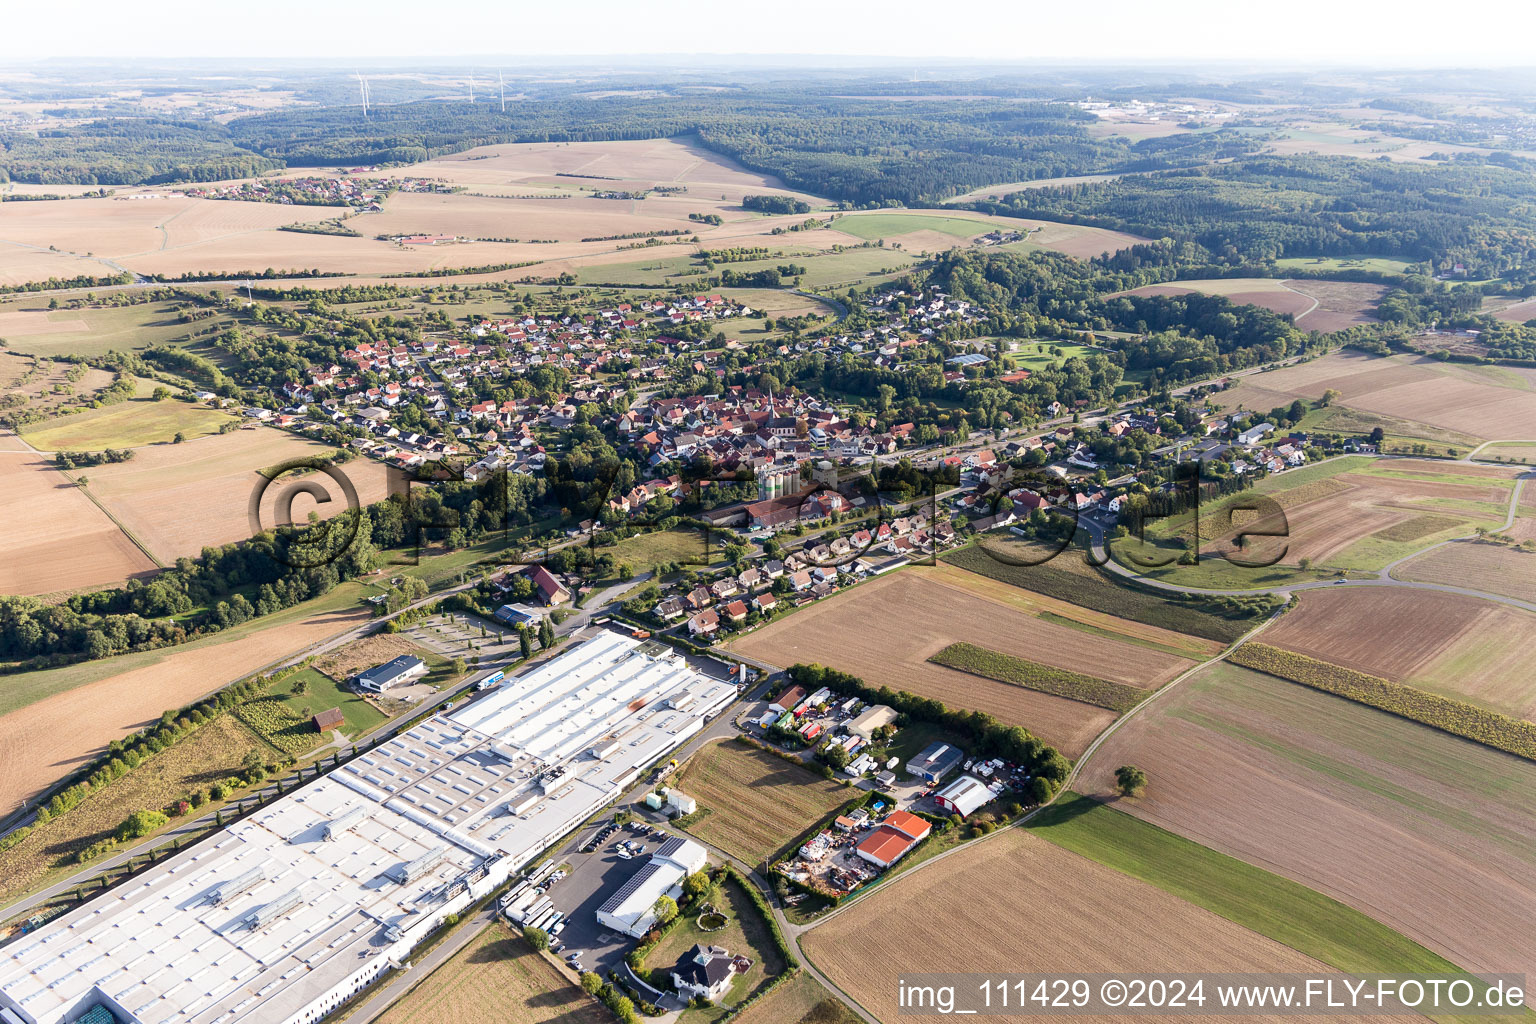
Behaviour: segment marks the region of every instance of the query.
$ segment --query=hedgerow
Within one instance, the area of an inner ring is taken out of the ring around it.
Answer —
[[[1536,723],[1514,718],[1484,708],[1264,644],[1245,643],[1228,657],[1233,663],[1355,701],[1536,762]]]
[[[1054,667],[1039,664],[963,642],[956,642],[928,658],[930,662],[976,675],[1121,712],[1125,712],[1145,698],[1149,692],[1140,688]]]

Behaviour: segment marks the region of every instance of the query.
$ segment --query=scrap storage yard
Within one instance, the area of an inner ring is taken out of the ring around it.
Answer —
[[[1113,800],[1115,766],[1134,763],[1151,781],[1140,799],[1118,801],[1116,807],[1204,845],[1281,874],[1360,910],[1471,971],[1536,971],[1536,936],[1529,926],[1536,899],[1536,764],[1369,707],[1234,665],[1209,667],[1124,724],[1095,755],[1077,788]],[[1391,644],[1385,635],[1374,642],[1382,650]]]
[[[94,1004],[139,1024],[228,1021],[306,1024],[334,1008],[407,955],[446,918],[487,893],[610,800],[736,696],[732,683],[706,678],[667,648],[604,632],[451,714],[436,716],[207,839],[0,950],[0,1005],[32,1024],[63,1024]]]
[[[806,934],[806,953],[830,979],[881,1020],[935,1023],[953,1018],[898,1007],[898,977],[917,972],[1106,972],[1133,969],[1146,974],[1198,971],[1326,973],[1329,969],[1303,954],[1145,883],[1014,828],[965,848],[919,873],[897,879]],[[1082,1017],[1083,1021],[1124,1019],[1111,1017]],[[1172,1015],[1158,1019],[1189,1020],[1198,1018]]]
[[[1035,616],[981,594],[989,582],[978,577],[975,590],[964,585],[967,575],[946,567],[933,574],[919,568],[904,569],[807,608],[751,634],[732,645],[740,654],[780,666],[817,662],[858,676],[870,683],[934,698],[956,707],[987,712],[1003,722],[1020,725],[1074,757],[1116,716],[1106,709],[929,663],[927,659],[954,643],[964,641],[999,652],[1128,685],[1155,689],[1196,662],[1110,636],[1101,636]]]

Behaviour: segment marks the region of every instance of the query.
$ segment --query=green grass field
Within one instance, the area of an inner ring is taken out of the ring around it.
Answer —
[[[56,355],[101,356],[112,350],[126,351],[139,350],[161,344],[179,344],[189,341],[195,332],[228,326],[234,319],[222,314],[192,323],[183,323],[174,308],[175,302],[155,302],[129,306],[46,311],[47,300],[25,294],[0,303],[0,314],[19,311],[44,311],[49,330],[29,332],[23,329],[9,328],[4,331],[8,346],[13,351],[51,356]]]
[[[46,421],[22,429],[23,437],[33,446],[44,451],[98,451],[109,447],[124,448],[171,442],[179,431],[187,440],[216,433],[221,425],[236,420],[231,414],[202,405],[171,399],[155,402],[147,396]]]
[[[1352,257],[1348,258],[1330,257],[1298,257],[1276,259],[1276,265],[1281,268],[1300,271],[1333,272],[1344,270],[1365,270],[1393,274],[1402,274],[1410,264],[1406,261],[1380,257]]]
[[[279,697],[297,715],[308,718],[301,713],[304,707],[310,708],[310,715],[335,707],[342,711],[345,720],[341,730],[349,739],[357,739],[383,724],[387,719],[386,715],[360,696],[344,688],[334,680],[317,670],[310,668],[283,678],[269,687],[268,692]],[[303,693],[293,693],[293,686],[300,683],[306,688]]]
[[[1456,965],[1352,908],[1290,880],[1212,850],[1078,794],[1068,793],[1030,822],[1028,829],[1042,838],[1146,882],[1348,973],[1422,973],[1457,972]]]
[[[1014,367],[1034,372],[1071,358],[1081,358],[1096,354],[1100,355],[1107,354],[1104,349],[1071,341],[1056,340],[1052,341],[1025,340],[1018,343],[1018,347],[1011,355]]]
[[[839,217],[831,224],[834,229],[865,240],[891,239],[919,231],[937,231],[961,241],[991,230],[989,222],[979,219],[943,216],[933,216],[911,213],[856,213]]]

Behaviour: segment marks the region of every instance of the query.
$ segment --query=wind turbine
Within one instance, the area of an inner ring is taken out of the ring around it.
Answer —
[[[363,115],[366,120],[368,114],[368,110],[369,92],[366,80],[359,71],[354,75],[358,79]]]
[[[504,82],[502,72],[498,69],[498,87],[499,91],[501,112],[505,113],[505,103]]]
[[[474,78],[472,70],[469,74],[469,101],[473,106],[474,100]]]

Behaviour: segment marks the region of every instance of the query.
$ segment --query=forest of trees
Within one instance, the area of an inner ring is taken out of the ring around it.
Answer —
[[[1438,273],[1461,263],[1474,278],[1536,271],[1536,176],[1497,165],[1460,163],[1427,166],[1380,160],[1311,156],[1252,156],[1223,164],[1054,188],[1033,189],[970,204],[983,212],[1090,224],[1152,236],[1197,242],[1217,257],[1262,260],[1298,255],[1391,257],[1430,263]]]

